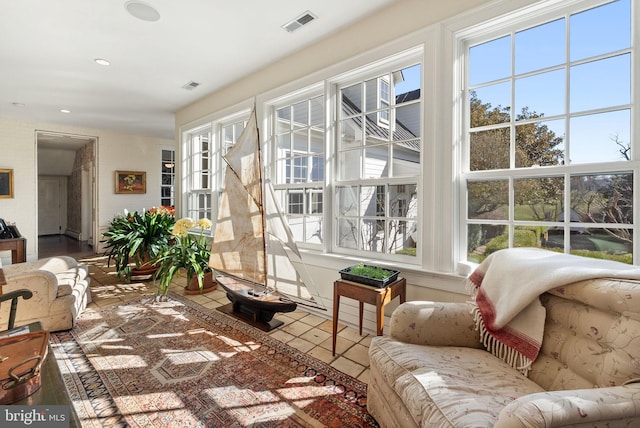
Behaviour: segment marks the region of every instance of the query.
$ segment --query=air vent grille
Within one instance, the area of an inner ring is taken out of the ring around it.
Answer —
[[[282,26],[287,32],[292,32],[318,18],[309,11],[307,11],[301,15],[293,20]]]
[[[194,81],[191,81],[182,86],[182,87],[187,90],[191,90],[196,88],[201,84]]]

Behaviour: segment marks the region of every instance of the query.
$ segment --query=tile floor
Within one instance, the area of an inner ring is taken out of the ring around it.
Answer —
[[[332,320],[298,309],[294,312],[277,314],[276,318],[282,320],[285,324],[269,333],[275,338],[301,351],[305,352],[366,383],[369,379],[369,367],[368,348],[372,337],[366,334],[360,336],[357,329],[339,323],[336,350],[336,355],[332,357]],[[78,259],[90,265],[91,287],[93,300],[92,305],[103,306],[119,303],[145,295],[154,295],[155,289],[153,282],[133,279],[128,284],[118,280],[115,269],[107,266],[107,258],[102,256],[89,256]],[[225,293],[219,289],[204,295],[185,296],[212,310],[219,306],[229,303]],[[183,282],[187,280],[179,276],[171,287],[173,292],[182,293]]]

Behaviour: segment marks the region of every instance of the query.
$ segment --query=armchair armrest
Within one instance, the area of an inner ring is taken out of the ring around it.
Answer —
[[[38,301],[45,300],[50,303],[57,297],[58,289],[58,280],[54,273],[44,270],[36,270],[24,272],[18,271],[7,275],[7,271],[4,267],[5,277],[7,284],[2,286],[5,293],[21,289],[27,289],[33,293]],[[29,306],[27,304],[20,306]]]
[[[526,395],[515,400],[506,406],[501,412],[494,428],[512,428],[536,426],[541,427],[586,426],[604,426],[608,422],[617,421],[621,422],[621,426],[637,426],[640,422],[640,383],[622,386],[575,390],[566,390],[545,392]]]
[[[35,261],[13,264],[2,268],[6,277],[11,276],[21,273],[25,273],[36,270],[48,271],[53,273],[57,273],[65,271],[69,269],[75,268],[79,265],[76,260],[68,256],[58,256],[54,257],[46,258]]]
[[[475,323],[471,312],[472,308],[470,304],[464,303],[420,301],[412,301],[400,304],[392,314],[390,322],[390,335],[394,338],[403,342],[421,345],[442,346],[460,346],[476,348],[482,348],[479,334],[475,327]]]

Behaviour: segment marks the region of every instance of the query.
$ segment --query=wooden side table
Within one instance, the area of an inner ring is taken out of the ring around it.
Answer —
[[[383,334],[384,320],[384,306],[397,296],[400,296],[400,303],[406,302],[406,279],[400,278],[384,288],[376,288],[350,281],[344,280],[335,280],[334,285],[333,316],[333,338],[332,347],[333,355],[335,356],[340,297],[343,296],[359,301],[359,332],[362,336],[363,312],[363,307],[365,302],[376,306],[376,332],[379,337]]]
[[[11,251],[12,264],[21,263],[26,262],[26,238],[22,237],[20,238],[4,239],[0,239],[0,251]]]

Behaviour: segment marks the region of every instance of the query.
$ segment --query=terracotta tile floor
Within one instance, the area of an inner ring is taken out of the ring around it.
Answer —
[[[336,355],[332,357],[332,320],[298,309],[294,312],[277,314],[276,318],[281,320],[286,324],[268,333],[273,337],[301,351],[305,352],[368,384],[369,370],[368,348],[371,340],[371,335],[360,336],[356,328],[339,324],[336,351]],[[155,287],[152,281],[132,279],[128,284],[118,279],[113,266],[107,267],[107,258],[102,256],[78,257],[90,266],[91,288],[93,300],[91,304],[99,307],[120,303],[146,295],[155,295]],[[229,302],[224,292],[219,289],[204,295],[185,296],[212,310]],[[174,280],[171,290],[181,294],[186,278],[179,277]]]

